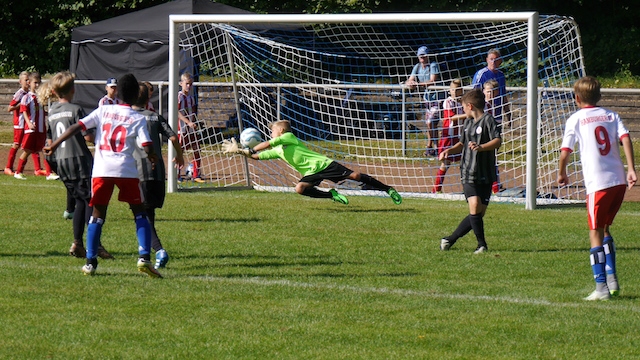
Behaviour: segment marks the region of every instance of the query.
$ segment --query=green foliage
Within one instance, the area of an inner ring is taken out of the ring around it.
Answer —
[[[154,280],[137,273],[135,229],[129,209],[114,197],[103,230],[103,243],[117,259],[100,261],[96,277],[83,276],[79,270],[84,261],[68,256],[72,225],[61,217],[65,202],[65,191],[61,183],[32,177],[23,183],[6,176],[0,178],[0,187],[5,195],[0,205],[0,318],[4,328],[0,343],[0,358],[15,359],[73,358],[140,359],[408,359],[415,358],[456,359],[608,358],[637,358],[640,354],[636,322],[640,289],[640,265],[636,260],[639,203],[625,203],[616,219],[615,228],[622,296],[607,303],[592,304],[580,300],[594,288],[589,262],[586,214],[584,207],[527,211],[520,205],[491,203],[484,221],[490,253],[472,256],[475,242],[470,234],[447,253],[437,250],[440,237],[450,232],[468,211],[465,203],[408,198],[398,207],[388,198],[352,196],[348,206],[297,195],[238,191],[169,194],[164,209],[157,211],[158,231],[171,258],[162,280]]]
[[[319,0],[308,2],[285,0],[276,2],[265,0],[222,0],[218,2],[259,13],[356,13],[389,12],[502,11],[537,11],[543,14],[554,14],[574,17],[580,26],[587,70],[590,75],[611,76],[619,70],[618,64],[628,64],[628,70],[636,77],[640,72],[640,38],[637,20],[640,15],[640,7],[636,6],[635,0],[623,0],[612,2],[597,0],[572,0],[568,1],[546,0],[503,0],[497,3],[493,1],[433,0]],[[114,2],[105,0],[43,0],[36,2],[9,0],[3,3],[4,11],[0,13],[3,30],[0,34],[0,77],[14,75],[27,68],[35,68],[45,74],[68,68],[69,61],[71,32],[73,28],[166,2],[168,0],[118,0]]]

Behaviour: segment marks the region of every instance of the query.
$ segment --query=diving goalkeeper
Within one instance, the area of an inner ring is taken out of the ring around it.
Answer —
[[[271,140],[260,143],[253,148],[240,148],[235,140],[224,140],[222,146],[224,153],[239,154],[257,160],[269,160],[279,158],[285,161],[303,176],[296,185],[295,189],[298,194],[315,198],[331,198],[335,201],[347,205],[349,200],[333,188],[327,192],[320,190],[316,187],[324,180],[329,180],[335,183],[347,179],[362,182],[374,189],[384,191],[389,194],[394,203],[398,205],[402,203],[402,197],[394,188],[384,184],[371,176],[354,171],[331,159],[306,147],[296,136],[291,133],[290,121],[282,120],[270,123],[271,135]]]

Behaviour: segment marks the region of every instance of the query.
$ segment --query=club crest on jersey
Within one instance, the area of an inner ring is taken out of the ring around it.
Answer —
[[[483,130],[482,131],[482,126],[478,126],[476,129],[476,131],[475,131],[477,135],[480,135],[481,134]]]

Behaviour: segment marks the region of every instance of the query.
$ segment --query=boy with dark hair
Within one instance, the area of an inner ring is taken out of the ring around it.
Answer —
[[[314,198],[331,198],[335,201],[347,205],[349,200],[344,196],[333,189],[327,192],[315,188],[325,179],[336,183],[342,180],[349,179],[362,182],[374,189],[388,193],[395,204],[399,205],[402,201],[400,194],[393,188],[366,174],[359,173],[347,168],[341,164],[307,148],[291,131],[290,122],[283,120],[274,122],[270,126],[272,139],[258,144],[252,149],[240,149],[233,137],[231,141],[225,140],[222,145],[224,153],[237,153],[256,160],[282,159],[303,175],[295,187],[296,193]]]
[[[151,277],[159,278],[163,277],[153,266],[150,260],[151,236],[151,229],[142,200],[142,195],[139,184],[136,162],[133,154],[138,146],[136,142],[138,140],[151,161],[155,162],[156,158],[148,132],[145,118],[130,107],[137,102],[139,87],[137,80],[132,74],[126,74],[118,80],[117,91],[124,103],[120,105],[103,105],[81,120],[76,124],[72,125],[44,150],[49,154],[53,153],[61,143],[83,130],[96,128],[95,145],[95,155],[92,173],[92,197],[90,203],[93,208],[87,231],[87,246],[86,265],[81,269],[85,275],[94,275],[98,264],[97,257],[97,247],[100,242],[102,228],[106,218],[108,205],[115,186],[119,188],[119,200],[129,204],[135,219],[139,257],[136,268]]]
[[[449,250],[457,240],[473,230],[478,244],[473,254],[485,253],[488,249],[485,237],[483,219],[491,197],[492,185],[496,178],[495,165],[495,150],[501,146],[501,134],[493,117],[488,113],[484,112],[485,104],[484,94],[478,88],[464,94],[461,99],[463,110],[467,117],[463,125],[460,141],[450,148],[440,153],[439,157],[441,161],[453,154],[462,153],[460,166],[461,180],[465,197],[469,207],[469,215],[462,220],[454,232],[449,236],[441,239],[440,249],[444,251]]]
[[[148,103],[149,95],[149,87],[144,83],[139,86],[139,96],[137,101],[133,108],[146,118],[149,134],[152,141],[154,153],[158,155],[158,161],[154,164],[149,160],[144,152],[139,149],[134,153],[137,165],[140,183],[144,196],[144,203],[151,228],[151,246],[156,252],[156,259],[154,267],[157,269],[165,267],[169,260],[169,256],[163,246],[157,234],[155,226],[155,209],[162,208],[165,198],[165,165],[161,155],[161,151],[162,143],[160,137],[160,133],[171,141],[176,151],[176,157],[172,160],[175,164],[176,168],[181,169],[184,165],[184,160],[181,147],[177,135],[169,125],[165,118],[155,112],[145,109]]]
[[[634,161],[633,146],[629,134],[618,114],[610,110],[596,106],[601,97],[600,84],[597,79],[587,76],[578,80],[574,85],[575,101],[580,109],[567,120],[564,133],[559,164],[558,185],[563,186],[570,184],[567,172],[568,159],[578,141],[583,175],[587,194],[587,203],[590,245],[590,261],[596,285],[595,290],[583,300],[591,301],[608,299],[619,294],[619,286],[617,277],[615,257],[616,253],[613,239],[609,229],[623,201],[627,186],[630,190],[637,181]],[[618,142],[622,143],[627,165],[626,172],[621,159]]]

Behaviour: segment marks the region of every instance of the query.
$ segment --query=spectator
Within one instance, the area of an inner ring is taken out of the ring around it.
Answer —
[[[192,172],[193,181],[200,183],[205,183],[201,176],[201,159],[198,135],[197,108],[194,97],[191,95],[191,91],[193,83],[193,76],[189,73],[182,73],[180,82],[181,90],[178,95],[178,115],[179,121],[180,143],[183,149],[190,149],[193,151]]]
[[[428,86],[434,85],[438,79],[440,71],[437,62],[429,62],[429,49],[425,46],[421,46],[417,52],[419,62],[414,66],[409,78],[405,83],[411,89],[424,88],[424,94],[423,98],[425,107],[425,119],[427,126],[428,141],[425,156],[436,156],[437,134],[437,126],[439,119],[439,114],[437,100],[434,92],[428,91]]]
[[[506,123],[510,122],[511,113],[506,87],[506,79],[504,73],[499,68],[503,62],[499,49],[493,48],[488,51],[486,59],[487,66],[477,71],[474,76],[472,82],[472,87],[475,89],[482,89],[484,84],[488,81],[493,79],[497,81],[498,85],[499,93],[502,99],[502,107],[501,112],[504,116],[504,122]]]

